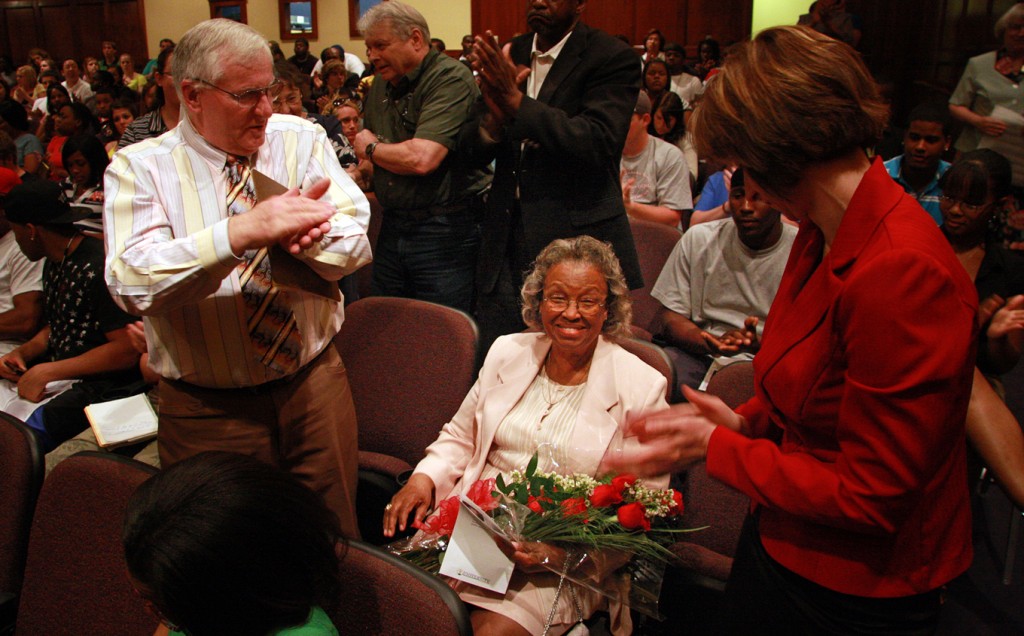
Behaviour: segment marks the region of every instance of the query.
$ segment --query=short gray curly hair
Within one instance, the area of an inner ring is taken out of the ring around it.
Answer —
[[[545,279],[551,268],[562,262],[574,261],[592,265],[604,276],[608,289],[606,307],[608,315],[602,327],[602,334],[613,337],[631,337],[630,327],[632,316],[631,296],[619,262],[610,244],[585,235],[567,239],[557,239],[544,248],[537,257],[524,282],[521,292],[523,322],[535,329],[542,328],[539,305],[542,299]]]

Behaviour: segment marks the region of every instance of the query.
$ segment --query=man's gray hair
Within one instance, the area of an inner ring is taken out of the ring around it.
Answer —
[[[419,30],[422,34],[425,42],[429,42],[431,37],[427,23],[424,17],[416,8],[395,0],[391,0],[379,4],[369,9],[358,21],[358,29],[365,38],[366,33],[387,21],[395,35],[403,40],[411,39],[413,29]]]
[[[225,68],[232,63],[249,63],[252,58],[264,57],[268,68],[272,67],[273,59],[266,39],[258,32],[247,25],[231,20],[219,18],[199,23],[187,32],[176,46],[172,60],[172,71],[176,91],[184,104],[180,83],[185,79],[200,80],[217,83],[222,78]]]

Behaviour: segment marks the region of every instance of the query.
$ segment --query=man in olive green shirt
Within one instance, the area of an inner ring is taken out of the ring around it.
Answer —
[[[373,164],[375,192],[385,212],[373,264],[373,294],[418,298],[470,311],[473,301],[474,277],[479,241],[477,214],[483,190],[490,184],[490,173],[468,166],[456,149],[460,132],[468,125],[479,91],[468,67],[431,49],[429,29],[423,16],[415,9],[395,0],[372,7],[358,23],[365,38],[369,59],[378,74],[365,100],[364,130],[355,139],[356,154]]]

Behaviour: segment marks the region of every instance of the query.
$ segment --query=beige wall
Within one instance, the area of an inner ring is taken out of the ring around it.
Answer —
[[[210,17],[208,0],[149,0],[145,5],[147,39],[150,56],[155,56],[160,39],[168,37],[176,41],[193,25]],[[449,49],[458,48],[462,36],[470,32],[471,17],[469,0],[407,0],[424,14],[433,36],[441,38]],[[347,51],[365,59],[365,49],[361,40],[353,40],[349,35],[348,0],[318,0],[318,39],[311,41],[311,51],[317,54],[324,48],[335,43],[341,44]],[[248,24],[262,33],[269,39],[279,40],[277,0],[248,0],[247,9]],[[281,45],[287,56],[293,53],[291,42],[286,42]]]

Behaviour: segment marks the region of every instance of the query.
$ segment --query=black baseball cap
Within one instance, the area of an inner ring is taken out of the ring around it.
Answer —
[[[57,182],[36,179],[14,186],[7,195],[4,202],[5,214],[9,221],[21,224],[31,223],[39,225],[68,225],[89,217],[91,213],[91,209],[83,206],[71,206],[62,188]]]

